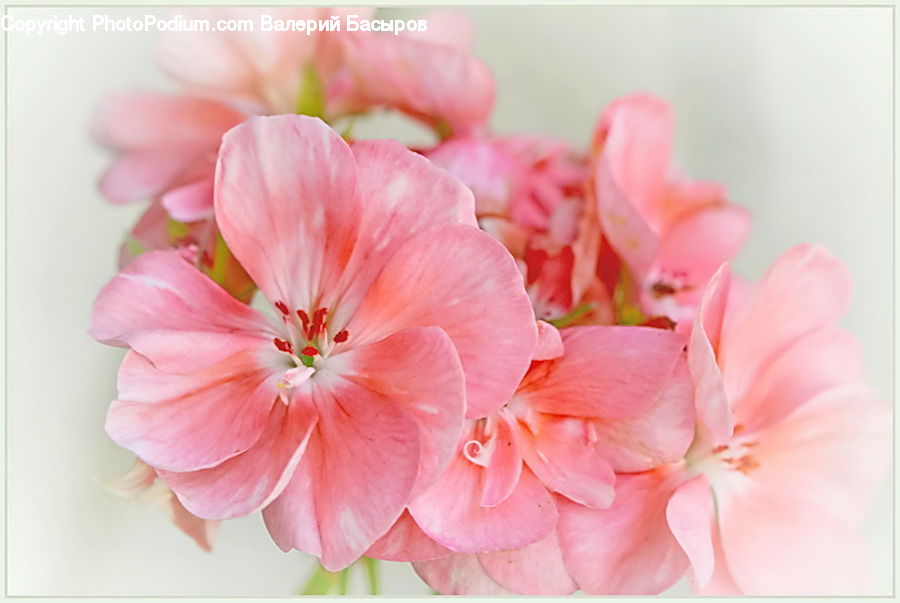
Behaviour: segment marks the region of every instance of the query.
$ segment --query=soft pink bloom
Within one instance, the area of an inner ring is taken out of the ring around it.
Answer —
[[[223,134],[246,119],[247,113],[214,100],[190,96],[136,92],[112,95],[99,108],[94,126],[95,137],[103,144],[117,153],[117,157],[101,178],[99,186],[105,197],[116,204],[162,197],[162,204],[174,218],[186,223],[211,217],[213,176],[218,148]]]
[[[304,96],[326,94],[343,69],[341,38],[354,36],[344,31],[344,16],[352,12],[364,18],[371,17],[372,9],[360,8],[271,7],[263,9],[255,7],[179,8],[186,19],[202,18],[214,21],[221,19],[250,19],[257,25],[252,31],[197,31],[167,32],[161,36],[157,49],[157,56],[162,69],[177,82],[186,92],[248,107],[254,113],[292,113],[298,110],[298,100]],[[284,21],[304,20],[327,21],[336,16],[341,22],[341,31],[317,31],[310,35],[305,31],[263,31],[258,25],[262,13]],[[314,77],[309,77],[309,68],[314,69]]]
[[[588,169],[586,158],[562,141],[543,136],[518,136],[496,137],[472,135],[451,138],[426,154],[432,161],[460,178],[474,193],[479,224],[487,232],[503,243],[518,260],[537,316],[547,320],[561,319],[580,306],[590,306],[590,311],[583,313],[577,324],[608,324],[612,322],[611,289],[602,279],[600,258],[603,244],[595,209],[586,201]],[[619,262],[606,253],[603,263]]]
[[[251,119],[225,135],[217,168],[216,219],[227,244],[277,312],[272,319],[236,300],[173,252],[150,252],[139,257],[102,290],[93,310],[92,333],[100,341],[130,347],[119,373],[119,398],[110,408],[106,429],[115,441],[155,468],[188,510],[200,517],[221,519],[263,510],[266,524],[278,545],[317,554],[328,569],[345,568],[393,526],[413,496],[430,485],[450,461],[465,417],[489,416],[511,397],[528,366],[536,338],[533,315],[513,261],[503,247],[474,227],[473,201],[469,190],[425,159],[390,141],[363,141],[351,147],[318,119],[298,115]]]
[[[600,221],[605,235],[632,275],[636,287],[631,296],[647,315],[663,315],[683,324],[683,332],[689,332],[689,324],[703,287],[722,262],[731,259],[741,247],[750,228],[750,216],[745,210],[726,201],[724,188],[711,182],[687,180],[673,169],[670,163],[674,126],[671,110],[664,102],[648,95],[638,94],[619,99],[610,105],[600,117],[594,140],[594,181]]]
[[[578,587],[565,569],[555,530],[551,531],[544,539],[517,550],[487,553],[477,555],[453,553],[439,559],[416,562],[413,566],[418,575],[437,592],[447,595],[478,595],[482,596],[522,594],[541,595],[563,595],[573,593]]]
[[[696,385],[698,436],[684,460],[648,472],[617,476],[615,501],[609,509],[597,510],[560,500],[560,539],[567,568],[583,590],[592,594],[648,594],[668,589],[691,566],[695,590],[716,594],[860,594],[869,588],[866,564],[867,546],[858,528],[889,459],[890,412],[863,383],[858,346],[852,336],[834,325],[849,305],[850,283],[845,268],[822,248],[803,244],[782,255],[759,282],[743,295],[732,284],[725,266],[711,280],[701,299],[691,335],[688,360]]]
[[[606,508],[613,500],[614,470],[644,470],[682,457],[692,439],[694,424],[691,381],[683,354],[684,338],[670,331],[646,328],[586,326],[563,329],[561,342],[565,351],[556,358],[534,362],[510,402],[501,410],[486,418],[469,422],[453,460],[435,484],[409,504],[410,515],[426,535],[452,552],[478,555],[477,564],[505,588],[528,594],[564,594],[575,589],[562,567],[554,533],[557,517],[554,492],[590,508]],[[445,571],[462,572],[457,563],[471,564],[456,557],[424,565],[419,570],[436,590],[481,594],[478,577],[468,584],[458,575],[452,588],[445,586]],[[552,346],[546,343],[537,349],[545,351]]]
[[[122,203],[161,196],[163,206],[173,218],[184,223],[208,219],[212,215],[214,167],[222,134],[252,115],[298,112],[300,98],[315,97],[324,115],[338,101],[329,99],[329,88],[339,88],[341,79],[345,80],[338,32],[261,32],[258,27],[254,31],[166,32],[159,39],[158,56],[162,68],[182,87],[182,94],[133,92],[110,96],[98,109],[95,121],[95,137],[118,156],[100,179],[100,190],[111,202]],[[186,18],[259,20],[261,8],[227,8],[178,10]],[[276,19],[325,19],[359,9],[293,8],[264,9]]]
[[[120,248],[119,259],[119,267],[123,268],[141,254],[149,251],[171,249],[179,249],[184,258],[215,278],[216,282],[236,298],[245,302],[250,301],[256,289],[254,284],[243,268],[230,253],[225,252],[217,225],[212,219],[183,223],[172,220],[158,199],[153,201],[131,230]]]
[[[381,107],[398,110],[432,127],[443,136],[454,134],[461,135],[482,129],[486,125],[494,104],[495,84],[491,70],[471,52],[471,24],[457,13],[442,12],[424,16],[429,30],[422,32],[385,33],[355,32],[341,38],[345,48],[344,60],[349,71],[353,89],[346,100],[349,109],[362,110]]]
[[[159,478],[155,470],[138,459],[130,471],[119,478],[105,482],[108,489],[119,496],[131,500],[151,503],[165,510],[177,527],[194,540],[199,547],[206,551],[212,551],[212,541],[218,526],[218,522],[199,518],[187,511],[174,494]]]

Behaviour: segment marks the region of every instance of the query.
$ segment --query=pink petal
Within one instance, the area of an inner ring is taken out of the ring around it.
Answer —
[[[189,471],[211,467],[247,450],[259,439],[266,427],[269,411],[276,399],[276,389],[272,372],[259,366],[252,352],[243,352],[218,365],[185,376],[193,385],[169,399],[154,399],[151,403],[117,400],[112,403],[107,416],[106,431],[114,441],[156,468],[172,471]],[[163,394],[171,386],[166,383],[154,393]],[[151,363],[140,363],[145,367],[152,367]]]
[[[460,222],[476,226],[473,194],[458,180],[420,155],[412,152],[396,141],[384,140],[365,140],[354,143],[352,149],[357,165],[359,196],[366,201],[359,208],[359,233],[354,245],[354,261],[344,270],[342,305],[350,313],[384,265],[405,242],[415,235],[433,227]],[[339,311],[334,321],[347,320]]]
[[[426,535],[418,526],[407,510],[400,517],[387,533],[378,540],[366,551],[365,556],[373,558],[392,561],[412,562],[425,561],[442,558],[450,555],[451,551],[437,543]]]
[[[694,301],[710,278],[722,263],[733,258],[741,248],[749,233],[751,218],[747,210],[731,204],[721,202],[693,210],[682,215],[666,229],[662,238],[654,268],[662,272],[681,272],[686,274],[684,285],[694,292],[687,295],[687,301]]]
[[[149,199],[159,194],[175,183],[189,168],[195,159],[193,155],[167,150],[150,150],[128,153],[118,158],[101,176],[98,187],[102,194],[113,203],[123,203]]]
[[[750,450],[757,465],[736,485],[713,481],[719,513],[723,549],[729,568],[742,592],[750,594],[865,594],[872,588],[868,565],[869,547],[859,528],[872,499],[890,464],[890,408],[861,385],[846,385],[822,393],[783,420],[758,434],[757,445]]]
[[[253,118],[230,131],[223,139],[216,172],[215,209],[217,223],[231,251],[271,302],[283,302],[292,310],[314,311],[312,304],[326,294],[333,297],[322,299],[321,306],[330,306],[343,272],[350,262],[361,213],[361,205],[356,187],[356,163],[348,145],[319,119],[294,115]]]
[[[637,417],[619,420],[599,419],[593,420],[597,435],[596,450],[617,472],[635,472],[648,470],[667,462],[680,461],[691,445],[695,431],[695,412],[693,406],[693,384],[685,362],[679,360],[666,387],[662,391],[654,404]]]
[[[487,575],[502,586],[518,593],[532,595],[567,595],[575,591],[577,586],[565,568],[556,532],[552,530],[546,538],[519,550],[481,554],[477,556]]]
[[[618,476],[615,500],[608,510],[591,509],[562,498],[558,499],[560,518],[558,531],[561,548],[567,569],[582,590],[589,594],[598,595],[614,594],[619,595],[656,594],[670,588],[684,573],[690,563],[667,525],[666,507],[673,492],[684,479],[677,471],[666,467],[647,473]]]
[[[846,310],[850,301],[851,282],[847,269],[824,248],[813,245],[799,245],[784,253],[755,285],[744,304],[726,319],[719,348],[719,364],[722,368],[729,400],[739,400],[770,361],[800,337],[817,328],[835,323]]]
[[[180,529],[187,535],[192,538],[201,549],[208,552],[212,552],[212,542],[218,527],[218,522],[200,518],[187,511],[174,494],[170,494],[170,502],[172,519],[176,526]]]
[[[714,569],[709,581],[704,588],[700,589],[696,588],[696,582],[694,585],[694,590],[697,594],[708,595],[730,596],[741,595],[741,591],[735,583],[722,548],[720,532],[717,523],[713,522],[712,527],[714,559]]]
[[[668,383],[685,343],[682,337],[666,330],[640,327],[610,327],[591,326],[566,328],[561,332],[566,352],[562,357],[535,365],[524,378],[516,396],[526,396],[529,406],[535,410],[552,414],[588,417],[601,417],[615,419],[636,417],[652,406]]]
[[[421,447],[417,481],[414,493],[420,492],[433,483],[450,461],[462,432],[465,409],[465,377],[454,346],[445,332],[435,326],[404,329],[380,341],[360,346],[328,359],[328,369],[339,372],[343,378],[380,395],[403,408],[418,424]]]
[[[663,216],[662,205],[667,187],[674,126],[673,116],[670,108],[664,101],[646,94],[633,94],[616,100],[606,108],[598,123],[594,144],[602,150],[601,161],[618,190],[657,233]],[[605,201],[601,198],[601,209]]]
[[[346,328],[353,339],[365,341],[377,339],[407,326],[439,326],[448,334],[457,350],[466,375],[466,391],[469,417],[481,417],[492,413],[509,400],[529,364],[536,339],[535,319],[521,277],[511,256],[501,245],[477,229],[466,225],[450,225],[432,229],[414,236],[394,254],[377,278]]]
[[[658,251],[663,202],[665,194],[674,126],[671,112],[665,103],[647,95],[632,95],[618,100],[607,107],[600,119],[595,136],[594,146],[600,154],[595,170],[595,188],[598,212],[604,232],[610,243],[640,281],[647,274]]]
[[[483,469],[468,460],[461,453],[456,456],[440,479],[428,490],[409,505],[410,513],[425,533],[444,546],[456,552],[471,553],[521,548],[543,538],[555,525],[557,518],[556,508],[550,495],[537,478],[527,469],[523,470],[515,489],[504,501],[493,507],[483,507],[480,503],[483,480]]]
[[[492,596],[517,594],[501,586],[488,576],[481,564],[477,555],[453,554],[442,558],[430,561],[424,561],[413,563],[413,567],[420,578],[438,593],[446,595],[469,595]]]
[[[688,362],[696,390],[695,396],[698,426],[709,433],[701,435],[704,439],[708,438],[714,446],[724,444],[732,435],[734,422],[725,392],[721,373],[717,363],[717,354],[723,318],[731,284],[730,269],[724,264],[710,280],[703,294],[697,309],[697,316],[693,324],[688,346]]]
[[[353,76],[361,104],[369,106],[383,106],[397,109],[431,125],[443,121],[456,133],[464,133],[485,123],[494,104],[495,84],[490,69],[471,54],[450,46],[426,42],[411,37],[373,34],[366,36],[348,36],[346,61]],[[465,90],[466,94],[458,94],[458,90]]]
[[[213,183],[212,172],[209,178],[181,186],[166,193],[162,198],[162,204],[171,217],[182,222],[195,222],[211,217],[213,210]]]
[[[334,571],[347,567],[388,531],[400,516],[408,501],[417,473],[420,446],[417,423],[404,409],[379,392],[369,390],[325,371],[313,378],[313,397],[319,416],[319,422],[312,436],[310,447],[315,447],[314,465],[301,465],[288,487],[270,506],[272,517],[266,520],[275,541],[284,548],[295,547],[316,554],[321,544],[321,562],[325,568]],[[308,527],[298,526],[298,522],[308,521],[312,507],[318,532],[318,543]],[[296,501],[297,496],[308,500]]]
[[[300,93],[302,68],[313,58],[318,37],[292,31],[263,31],[258,28],[253,31],[183,31],[167,32],[160,38],[157,55],[163,70],[186,88],[202,95],[257,104],[278,113],[285,113],[294,110]],[[237,7],[209,9],[192,8],[185,11],[183,7],[179,11],[188,19],[248,19],[259,22],[261,8]],[[328,18],[320,9],[309,7],[269,9],[267,14],[279,19],[307,19]]]
[[[523,441],[522,450],[526,464],[548,488],[561,494],[574,501],[591,507],[606,508],[612,503],[615,476],[605,457],[598,453],[590,436],[588,423],[581,419],[548,415],[540,415],[529,420],[519,433]]]
[[[801,337],[768,365],[761,373],[735,408],[735,418],[746,430],[753,430],[776,423],[818,394],[837,386],[864,381],[860,344],[851,333],[837,327],[819,329]]]
[[[94,135],[104,144],[121,151],[166,150],[172,152],[215,153],[223,134],[246,118],[246,114],[217,101],[196,97],[152,93],[136,92],[113,95],[105,100],[98,109],[93,126]]]
[[[495,507],[508,498],[513,492],[521,476],[523,462],[517,435],[518,428],[515,419],[507,412],[501,411],[496,415],[497,420],[490,423],[495,431],[490,442],[490,460],[484,470],[481,497],[479,504],[484,507]]]
[[[714,573],[714,557],[712,528],[715,515],[714,503],[710,486],[704,475],[700,475],[679,486],[670,499],[666,507],[666,516],[669,529],[684,551],[690,561],[694,574],[693,585],[696,591],[705,588]]]
[[[284,404],[274,404],[267,427],[255,445],[245,452],[210,468],[198,471],[179,473],[160,471],[160,476],[177,495],[181,503],[193,514],[208,519],[225,519],[250,514],[264,507],[282,492],[300,459],[317,419],[308,401],[302,401],[295,395],[287,408]]]
[[[561,356],[564,351],[561,335],[558,329],[549,323],[539,319],[537,322],[538,332],[537,342],[533,356],[533,360],[549,360]]]
[[[290,480],[280,495],[262,511],[266,527],[276,545],[285,552],[295,549],[317,556],[322,555],[322,539],[317,517],[317,487],[323,484],[320,480],[320,470],[322,462],[321,438],[313,434],[308,441],[306,450],[298,463]]]
[[[128,346],[131,340],[145,332],[209,332],[210,336],[217,334],[264,338],[263,332],[268,331],[268,323],[263,315],[237,300],[183,259],[177,251],[158,251],[142,254],[124,269],[101,290],[92,309],[90,335],[107,344]],[[204,351],[209,351],[210,347],[204,346]]]

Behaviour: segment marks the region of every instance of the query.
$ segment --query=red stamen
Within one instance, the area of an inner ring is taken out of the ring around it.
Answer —
[[[651,294],[656,298],[660,298],[666,296],[673,295],[677,293],[677,289],[672,285],[665,282],[660,281],[653,284],[651,288]]]
[[[344,330],[341,330],[334,338],[334,342],[339,343],[346,342],[349,336],[349,335],[348,331]]]
[[[676,323],[666,316],[654,316],[643,322],[640,326],[649,327],[666,330],[674,330]]]
[[[296,312],[302,323],[302,327],[304,334],[308,339],[312,339],[309,332],[309,317],[304,310],[297,310]]]
[[[324,319],[327,312],[327,308],[321,308],[316,310],[313,316],[313,323],[311,329],[310,339],[313,339],[319,335],[324,329],[325,324]]]
[[[293,348],[292,344],[288,341],[277,338],[274,338],[273,341],[277,349],[283,352],[288,353],[293,353]]]
[[[311,346],[306,346],[301,352],[302,355],[307,356],[315,356],[318,354],[318,350],[315,347]]]
[[[282,314],[286,316],[289,315],[289,310],[286,304],[282,301],[276,301],[275,306]]]

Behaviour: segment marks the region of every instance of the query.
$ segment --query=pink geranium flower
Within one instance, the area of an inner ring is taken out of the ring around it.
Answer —
[[[183,94],[133,92],[111,96],[99,108],[94,126],[96,139],[119,155],[100,180],[100,191],[115,204],[161,196],[163,206],[174,219],[187,223],[212,217],[213,177],[218,148],[223,134],[252,115],[304,112],[333,116],[328,109],[338,101],[329,98],[329,89],[342,87],[340,32],[319,32],[313,35],[294,31],[261,32],[257,27],[254,31],[167,32],[161,36],[157,50],[160,66],[182,87]],[[367,16],[367,9],[291,8],[265,9],[275,19],[325,20],[350,10]],[[259,19],[260,8],[197,8],[181,12],[186,18],[221,19]]]
[[[744,293],[732,283],[726,266],[713,277],[702,297],[691,335],[689,361],[696,388],[698,434],[684,460],[642,473],[617,476],[615,503],[603,511],[560,500],[560,539],[567,568],[582,589],[591,594],[643,594],[659,592],[672,585],[691,566],[695,589],[703,593],[784,595],[807,594],[859,594],[867,590],[866,545],[858,527],[887,462],[890,433],[889,409],[863,384],[857,342],[834,324],[849,304],[850,281],[842,265],[821,248],[803,244],[784,253],[750,292]]]
[[[586,198],[589,194],[587,158],[564,142],[544,136],[504,136],[471,135],[451,138],[427,153],[431,160],[460,178],[475,193],[477,217],[482,228],[504,244],[518,261],[537,316],[545,320],[565,319],[573,312],[578,314],[577,324],[609,324],[613,322],[611,297],[612,289],[604,282],[600,261],[603,244],[595,208]],[[605,267],[619,262],[611,253],[605,253],[601,264]]]
[[[91,333],[99,340],[130,348],[119,374],[119,398],[110,408],[106,428],[112,438],[155,468],[188,510],[200,517],[221,519],[263,510],[267,526],[278,545],[318,554],[327,569],[345,568],[391,527],[415,494],[427,489],[451,459],[465,417],[489,416],[510,398],[528,366],[536,337],[533,315],[513,260],[501,246],[474,227],[473,201],[468,189],[423,158],[390,141],[363,141],[351,147],[318,119],[298,116],[253,118],[225,135],[217,168],[216,219],[227,244],[275,309],[275,320],[235,300],[174,252],[151,252],[137,258],[101,292],[94,309]]]
[[[732,258],[740,248],[749,230],[750,216],[745,210],[727,202],[722,186],[709,182],[687,180],[672,169],[670,162],[674,125],[670,108],[662,101],[648,95],[638,94],[619,99],[610,105],[600,117],[594,140],[594,181],[599,218],[605,235],[630,272],[635,284],[631,296],[647,315],[666,316],[681,324],[686,334],[703,287],[721,263]]]
[[[112,492],[126,499],[154,504],[166,511],[175,525],[193,540],[202,549],[208,552],[212,550],[212,541],[218,526],[218,522],[200,518],[187,511],[171,490],[161,481],[153,468],[138,459],[131,470],[125,476],[104,483]]]
[[[357,32],[343,37],[344,58],[352,83],[352,91],[342,97],[348,111],[360,111],[372,108],[385,108],[397,110],[435,129],[440,136],[461,135],[482,129],[486,124],[493,107],[495,95],[495,83],[490,69],[471,52],[472,27],[469,21],[456,13],[438,12],[425,16],[429,28],[422,32],[404,32],[400,34]]]
[[[482,575],[465,575],[465,567],[479,568],[505,589],[531,594],[564,594],[574,590],[574,584],[563,568],[555,533],[557,518],[555,494],[590,508],[607,508],[613,500],[614,470],[643,470],[681,458],[690,443],[694,428],[692,386],[683,354],[684,338],[670,331],[636,327],[575,327],[563,330],[554,355],[549,344],[540,347],[538,357],[553,356],[534,362],[510,402],[492,416],[469,422],[452,462],[435,484],[412,502],[409,513],[425,534],[450,552],[472,554],[478,561],[460,559],[461,555],[429,561],[435,555],[430,549],[416,569],[435,588],[445,593],[481,594]]]

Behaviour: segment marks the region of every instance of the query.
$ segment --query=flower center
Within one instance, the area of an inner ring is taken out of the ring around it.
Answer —
[[[740,435],[743,430],[743,426],[739,424],[734,427],[734,436],[730,442],[713,448],[711,452],[717,460],[731,470],[747,475],[759,467],[759,462],[753,454],[753,448],[758,445],[758,441],[749,437]]]
[[[346,342],[350,336],[347,330],[340,330],[332,336],[329,336],[327,319],[328,315],[328,308],[324,307],[316,309],[310,313],[303,309],[297,309],[291,312],[287,304],[279,300],[273,304],[279,312],[286,327],[287,338],[273,337],[273,344],[277,350],[286,354],[292,359],[295,368],[288,370],[279,382],[279,387],[286,389],[298,386],[309,378],[315,372],[316,358],[325,356],[331,352],[335,345]]]

